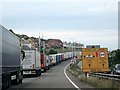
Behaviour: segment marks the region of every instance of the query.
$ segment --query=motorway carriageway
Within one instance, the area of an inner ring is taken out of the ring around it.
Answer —
[[[40,88],[38,89],[45,88],[59,88],[63,89],[67,88],[65,89],[69,88],[68,90],[71,88],[71,89],[76,90],[81,90],[81,88],[94,88],[90,86],[81,82],[76,78],[69,73],[66,69],[68,65],[70,62],[70,60],[66,61],[65,61],[53,67],[49,70],[48,70],[44,73],[41,74],[41,76],[35,77],[24,78],[23,81],[23,83],[18,85],[16,85],[10,86],[12,87],[6,90],[10,90],[14,89],[12,90],[19,88],[19,90],[21,90],[25,88],[27,89],[28,88],[33,88],[31,89]]]

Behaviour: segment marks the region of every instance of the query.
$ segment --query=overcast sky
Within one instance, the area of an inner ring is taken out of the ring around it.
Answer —
[[[101,47],[108,47],[109,49],[110,50],[118,48],[118,0],[3,0],[0,5],[0,17],[2,21],[0,19],[0,24],[1,24],[8,29],[13,29],[14,33],[25,34],[31,36],[38,37],[39,33],[42,34],[45,39],[52,38],[60,39],[63,41],[78,42],[82,43],[86,45],[93,44],[101,45]]]

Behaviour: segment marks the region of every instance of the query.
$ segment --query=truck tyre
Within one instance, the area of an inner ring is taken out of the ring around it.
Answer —
[[[8,81],[7,79],[8,83],[8,87],[12,86],[11,85],[11,75],[9,73],[7,77],[8,77]]]
[[[23,78],[23,71],[20,71],[19,74],[19,82],[21,85]]]
[[[47,71],[47,67],[45,67],[44,70],[45,73]]]
[[[20,73],[16,72],[16,78],[13,82],[13,84],[18,85],[19,83],[19,74]]]
[[[7,85],[6,80],[7,82],[6,78],[6,75],[3,74],[2,77],[2,90],[6,89]]]
[[[10,74],[5,74],[7,75],[3,75],[2,80],[2,90],[3,90],[10,87],[11,85],[11,81]]]
[[[50,68],[50,66],[48,66],[48,71]]]
[[[35,71],[36,73],[35,77],[36,76],[37,77],[39,73],[38,74],[38,70]]]
[[[41,70],[36,70],[36,77],[41,75]]]
[[[21,84],[22,83],[22,79],[18,81],[20,82],[19,83]]]
[[[40,72],[39,77],[41,74],[41,70],[38,71]]]
[[[47,66],[47,70],[49,70],[49,66]]]
[[[9,75],[6,75],[6,88],[9,88]]]

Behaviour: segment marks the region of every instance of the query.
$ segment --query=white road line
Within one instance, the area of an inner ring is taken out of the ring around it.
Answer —
[[[71,64],[68,64],[64,69],[64,73],[66,77],[70,82],[76,89],[81,90],[72,80],[68,77],[66,73],[66,68]]]

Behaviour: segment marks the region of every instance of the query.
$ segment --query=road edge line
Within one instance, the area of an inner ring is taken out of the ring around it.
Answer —
[[[66,68],[71,64],[68,64],[64,69],[64,73],[66,77],[69,81],[76,89],[81,90],[74,82],[70,79],[66,73]]]

